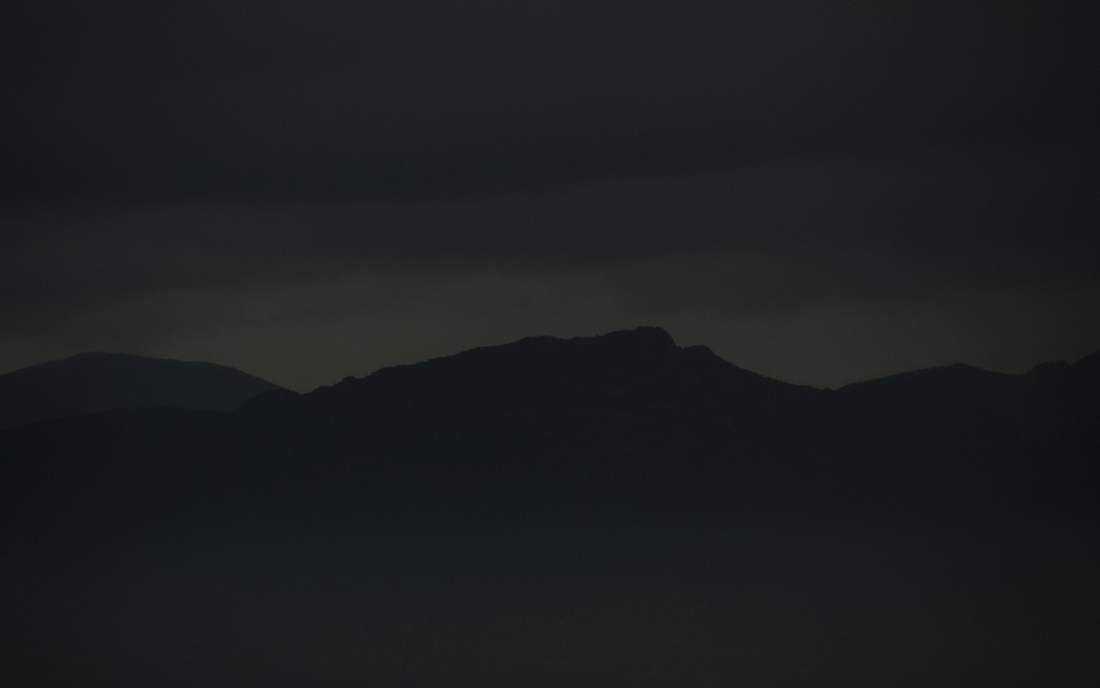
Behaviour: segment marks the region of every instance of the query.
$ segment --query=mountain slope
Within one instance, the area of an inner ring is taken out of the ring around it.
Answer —
[[[227,411],[235,408],[253,395],[278,388],[271,383],[229,367],[199,362],[187,362],[114,353],[87,353],[14,371],[0,376],[0,430],[13,428],[40,420],[122,408],[163,407]]]

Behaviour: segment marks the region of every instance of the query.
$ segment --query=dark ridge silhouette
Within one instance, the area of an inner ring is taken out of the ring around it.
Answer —
[[[200,362],[187,362],[116,353],[86,353],[60,360],[27,367],[0,376],[0,430],[10,429],[37,421],[122,408],[169,407],[202,410],[230,411],[257,393],[277,389],[276,385],[226,366]]]
[[[205,413],[172,409],[118,411],[39,423],[1,436],[8,534],[45,528],[196,531],[363,527],[472,527],[599,520],[764,519],[824,516],[874,520],[952,517],[1027,518],[1039,513],[1091,519],[1100,501],[1100,410],[1095,355],[1071,365],[1049,364],[1017,377],[961,365],[913,372],[829,391],[791,385],[737,368],[701,346],[680,348],[659,328],[641,328],[597,337],[562,340],[540,336],[378,372],[301,395],[281,389],[258,394],[233,412]]]
[[[919,371],[830,390],[794,386],[740,369],[701,347],[679,348],[662,329],[641,328],[587,339],[536,337],[355,377],[304,395],[277,389],[258,394],[234,410],[121,409],[43,421],[0,433],[0,682],[5,685],[322,686],[730,685],[749,686],[1096,686],[1100,492],[1100,356],[1040,365],[1026,375],[1004,375],[962,365]]]

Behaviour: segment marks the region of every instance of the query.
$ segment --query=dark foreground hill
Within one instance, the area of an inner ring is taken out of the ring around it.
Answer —
[[[1090,518],[1100,500],[1100,378],[1095,354],[1075,364],[1050,364],[1018,377],[958,366],[901,375],[831,391],[790,385],[734,367],[703,347],[681,348],[660,328],[639,329],[565,341],[542,336],[379,372],[301,395],[282,390],[261,394],[231,413],[158,409],[119,411],[42,423],[10,432],[1,439],[8,534],[41,528],[173,529],[390,527],[485,526],[599,519],[788,518],[815,514],[863,519],[969,516],[1015,517],[1041,513]]]
[[[119,410],[37,423],[0,434],[0,685],[55,686],[498,688],[521,686],[834,688],[1100,686],[1100,540],[1097,525],[1100,443],[1100,357],[1040,366],[1025,376],[1003,375],[961,366],[919,371],[829,391],[789,385],[736,368],[702,347],[679,348],[663,330],[644,328],[584,339],[533,338],[379,372],[304,394],[270,391],[229,412],[157,408]]]
[[[122,408],[167,407],[208,410],[230,411],[257,393],[278,389],[276,385],[229,367],[201,362],[188,362],[115,353],[86,353],[17,370],[0,376],[0,430],[10,429],[37,421]]]

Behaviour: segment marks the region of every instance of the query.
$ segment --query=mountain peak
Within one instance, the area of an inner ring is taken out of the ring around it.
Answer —
[[[653,326],[642,326],[629,330],[621,330],[608,333],[597,338],[610,342],[627,342],[636,345],[668,350],[678,348],[672,336],[662,328]]]
[[[653,326],[642,326],[629,330],[620,330],[593,336],[580,336],[565,339],[551,336],[540,336],[526,337],[510,344],[505,344],[500,346],[537,346],[541,344],[558,345],[562,344],[621,348],[633,350],[674,351],[679,349],[671,335],[662,328]]]

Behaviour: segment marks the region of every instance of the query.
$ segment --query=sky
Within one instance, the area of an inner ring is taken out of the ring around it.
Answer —
[[[398,2],[211,0],[124,1],[10,0],[0,7],[0,373],[85,351],[104,350],[223,363],[301,391],[373,370],[532,335],[581,336],[644,325],[664,326],[681,345],[704,344],[739,366],[794,383],[829,386],[958,361],[1017,374],[1044,360],[1075,359],[1100,348],[1100,86],[1092,3],[1057,0],[777,0],[746,2],[691,0],[405,0]]]

